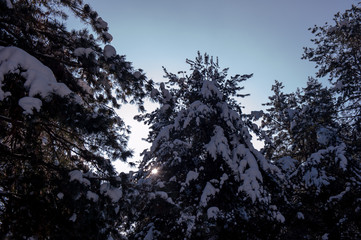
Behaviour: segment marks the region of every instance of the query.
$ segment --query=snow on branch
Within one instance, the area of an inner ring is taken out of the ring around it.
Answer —
[[[208,181],[205,187],[201,196],[200,202],[200,206],[205,207],[208,205],[208,201],[213,198],[213,196],[220,190],[218,189],[217,189],[209,182]]]
[[[19,105],[24,109],[24,113],[29,114],[33,113],[32,109],[35,108],[38,112],[42,104],[40,99],[34,96],[39,95],[44,99],[49,98],[53,94],[63,97],[70,95],[73,92],[63,83],[57,82],[55,77],[50,68],[41,63],[38,59],[19,48],[11,46],[7,47],[0,46],[0,101],[3,101],[6,97],[11,96],[11,92],[6,92],[2,89],[5,75],[11,73],[19,74],[25,78],[24,88],[28,91],[28,95],[19,100]],[[77,95],[75,99],[77,103],[81,103],[81,98]]]
[[[230,160],[231,151],[230,150],[228,144],[228,142],[225,136],[222,128],[218,126],[215,126],[214,133],[210,141],[206,146],[205,144],[205,148],[210,155],[211,155],[214,160],[216,160],[218,155],[221,155],[226,161]]]
[[[206,81],[203,81],[202,89],[201,90],[201,94],[206,98],[213,98],[215,97],[221,100],[223,96],[223,94],[221,92],[214,83],[215,82],[204,80]]]
[[[82,184],[88,186],[90,186],[90,181],[88,179],[84,178],[84,177],[83,173],[79,170],[74,170],[70,172],[69,171],[70,182],[75,181],[77,181]]]

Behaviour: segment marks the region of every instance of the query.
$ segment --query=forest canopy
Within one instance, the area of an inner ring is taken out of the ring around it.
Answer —
[[[92,7],[80,0],[0,0],[0,239],[269,239],[361,239],[361,203],[361,67],[361,9],[359,5],[335,15],[333,23],[311,28],[313,47],[305,47],[302,58],[315,64],[317,68],[316,76],[305,80],[307,86],[285,94],[283,82],[275,81],[264,111],[257,109],[246,115],[240,100],[249,95],[244,90],[244,83],[253,77],[252,73],[228,74],[228,68],[222,68],[217,58],[198,52],[194,59],[186,59],[189,69],[173,73],[164,68],[165,81],[156,83],[149,79],[142,69],[137,69],[112,45],[113,37],[109,31],[108,24]],[[116,110],[126,103],[136,104],[141,112],[134,118],[150,127],[147,139],[151,146],[143,152],[137,171],[119,174],[114,168],[114,160],[128,161],[133,152],[127,147],[130,130]],[[83,24],[81,29],[68,30],[65,24],[70,13]],[[149,100],[158,104],[154,111],[145,111],[144,102]],[[260,151],[254,147],[252,134],[265,144]]]

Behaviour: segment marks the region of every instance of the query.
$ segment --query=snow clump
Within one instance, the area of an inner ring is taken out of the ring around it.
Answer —
[[[19,99],[18,103],[24,110],[24,114],[33,114],[33,110],[34,108],[39,112],[42,105],[42,101],[40,99],[31,97],[24,97],[20,99]]]
[[[104,21],[101,17],[98,17],[95,24],[96,27],[102,29],[106,29],[108,27],[108,23]]]
[[[7,8],[12,9],[13,9],[13,6],[10,0],[1,0],[2,2],[6,2],[5,3],[7,7]]]
[[[106,45],[104,48],[104,56],[106,59],[116,56],[116,51],[114,47],[110,45]]]
[[[201,206],[203,207],[207,206],[208,202],[219,190],[214,187],[209,181],[206,185],[201,196],[200,203]]]
[[[142,74],[138,71],[135,71],[137,72],[133,72],[135,73],[133,74],[135,78],[139,79],[140,78]]]
[[[69,171],[70,181],[70,182],[74,181],[78,181],[78,182],[88,186],[90,186],[90,182],[89,180],[84,178],[83,175],[83,173],[79,170],[74,170],[70,172]]]
[[[210,207],[207,211],[207,215],[208,219],[212,218],[216,219],[214,218],[217,218],[217,213],[218,215],[219,211],[218,207]]]
[[[113,202],[118,202],[120,198],[122,198],[123,195],[122,190],[123,189],[117,188],[112,187],[109,183],[103,183],[100,187],[100,193],[104,195],[109,197],[112,201]]]
[[[74,55],[78,57],[85,55],[87,58],[89,55],[90,54],[94,51],[90,48],[86,48],[78,47],[80,48],[76,48],[74,51]]]
[[[12,94],[8,92],[4,92],[2,88],[4,84],[5,75],[12,73],[19,74],[25,79],[24,86],[29,95],[24,97],[19,100],[19,104],[24,110],[24,114],[32,114],[34,107],[38,112],[42,105],[41,99],[34,97],[37,95],[44,99],[48,99],[53,94],[63,97],[70,95],[73,92],[63,83],[58,83],[51,69],[44,65],[36,58],[19,48],[11,46],[9,47],[0,46],[0,101],[3,101],[6,97]],[[78,95],[75,99],[77,103],[81,104],[81,100]]]
[[[189,171],[186,177],[186,179],[185,184],[189,184],[189,182],[198,178],[199,174],[199,173],[193,171]]]
[[[99,196],[95,193],[91,191],[87,191],[87,199],[94,201],[92,202],[97,202],[99,198]]]

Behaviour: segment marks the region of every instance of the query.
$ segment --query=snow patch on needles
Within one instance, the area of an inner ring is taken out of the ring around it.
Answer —
[[[186,183],[186,185],[189,184],[190,181],[195,180],[198,178],[199,174],[198,172],[190,171],[189,171],[186,177],[185,185]]]
[[[203,80],[203,84],[201,89],[201,93],[204,98],[210,98],[217,97],[218,99],[222,99],[223,95],[222,93],[217,87],[214,83],[215,82],[205,80],[204,82]]]
[[[87,199],[94,201],[92,202],[97,202],[99,198],[99,196],[95,193],[91,191],[87,191]]]
[[[42,101],[40,99],[31,97],[24,97],[20,99],[19,99],[18,103],[24,110],[24,114],[33,114],[33,110],[34,108],[39,112],[42,105]]]
[[[218,126],[215,126],[214,135],[215,136],[212,136],[211,140],[205,147],[208,152],[212,157],[215,161],[217,158],[218,154],[222,156],[226,161],[229,161],[231,152],[228,145],[227,140],[224,135],[224,132],[222,128]]]
[[[85,55],[87,57],[94,51],[90,48],[86,48],[78,47],[80,48],[76,48],[74,51],[74,55],[78,57]]]
[[[6,47],[0,46],[0,102],[6,97],[12,94],[8,92],[4,93],[3,86],[4,77],[6,74],[13,73],[19,74],[26,79],[24,86],[28,91],[28,95],[19,100],[19,105],[25,110],[24,113],[32,115],[34,107],[38,112],[42,104],[41,100],[34,97],[39,94],[43,99],[47,99],[53,94],[63,97],[70,95],[73,92],[63,83],[57,82],[51,69],[44,65],[37,59],[20,48],[14,47]],[[81,103],[80,97],[75,99],[77,103]]]
[[[319,130],[318,128],[317,135],[317,139],[318,143],[322,144],[323,145],[328,145],[332,137],[333,133],[332,131],[326,128],[322,127]]]
[[[262,175],[259,169],[257,161],[254,155],[242,144],[238,147],[240,147],[240,152],[243,153],[243,158],[240,162],[238,170],[239,170],[240,176],[243,183],[238,189],[239,192],[244,191],[252,200],[254,203],[256,199],[263,200],[262,195],[263,188],[262,188],[260,183],[264,182],[263,181]]]
[[[170,131],[172,127],[173,126],[165,126],[160,132],[154,141],[152,146],[151,148],[151,152],[153,152],[159,147],[161,140],[168,140],[169,138]]]
[[[195,225],[196,217],[192,215],[190,215],[186,213],[182,212],[180,217],[177,222],[180,224],[180,225],[185,223],[187,227],[186,232],[186,236],[189,237],[191,236],[192,232],[195,228]]]
[[[144,240],[153,240],[154,239],[154,235],[153,230],[154,230],[154,226],[152,226],[148,231],[145,237],[144,236]]]
[[[83,175],[83,173],[79,170],[74,170],[70,172],[69,171],[70,181],[70,182],[74,181],[78,181],[80,183],[85,185],[90,186],[90,182],[89,180],[84,178]]]
[[[76,213],[72,213],[74,214],[69,218],[69,221],[75,222],[77,218],[77,214]]]
[[[339,195],[332,196],[329,198],[328,203],[332,202],[333,201],[338,201],[343,198],[344,195],[351,190],[350,186],[347,186],[345,190],[338,194]]]
[[[64,194],[61,192],[60,191],[57,195],[57,196],[60,200],[64,198]]]
[[[13,6],[10,0],[1,0],[2,2],[6,2],[5,3],[7,7],[7,8],[12,9],[13,9]]]
[[[270,205],[269,208],[269,210],[274,219],[275,219],[279,222],[284,223],[285,221],[285,217],[280,213],[275,205]]]
[[[104,48],[104,55],[105,59],[106,59],[116,56],[116,51],[114,47],[110,45],[106,45]]]
[[[217,207],[210,207],[207,211],[207,215],[208,219],[212,219],[210,218],[216,219],[219,212],[219,208]]]
[[[117,202],[122,198],[123,194],[123,193],[121,188],[116,188],[112,187],[109,183],[103,183],[100,187],[100,193],[104,195],[109,197],[112,201],[113,202]]]
[[[200,202],[200,206],[204,207],[207,206],[208,202],[219,190],[214,187],[209,181],[206,185],[201,196]]]
[[[198,100],[197,100],[190,105],[189,110],[183,124],[183,128],[186,128],[191,122],[193,120],[196,118],[196,124],[198,125],[200,124],[198,116],[199,117],[203,118],[208,115],[213,111],[207,106],[207,105]],[[182,113],[181,111],[176,120],[179,120],[182,116],[183,118]],[[175,126],[179,126],[179,124],[175,124]]]
[[[134,77],[137,79],[138,79],[142,76],[141,72],[137,71],[133,73]]]
[[[98,17],[95,24],[96,27],[102,29],[106,29],[108,27],[108,23],[105,21],[100,17]]]

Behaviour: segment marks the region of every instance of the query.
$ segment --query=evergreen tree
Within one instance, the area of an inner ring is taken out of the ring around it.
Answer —
[[[337,96],[337,109],[339,112],[339,117],[345,126],[342,128],[346,130],[342,136],[349,146],[353,148],[354,157],[360,156],[360,151],[361,147],[360,143],[361,117],[361,85],[360,81],[361,71],[360,65],[361,57],[360,49],[361,43],[361,7],[353,5],[351,9],[347,10],[343,13],[336,13],[333,24],[326,24],[323,26],[316,26],[311,29],[315,37],[312,41],[316,46],[313,48],[305,48],[303,58],[315,63],[318,68],[317,77],[328,77],[330,82],[333,86],[332,90]]]
[[[123,193],[131,191],[128,177],[118,177],[110,161],[119,159],[124,161],[132,154],[126,147],[128,129],[114,111],[122,102],[131,101],[139,104],[141,111],[143,102],[145,77],[140,70],[135,71],[123,56],[118,55],[115,50],[109,43],[112,39],[106,22],[94,11],[80,0],[68,1],[52,0],[46,1],[0,0],[0,180],[0,238],[19,239],[106,239],[109,235],[115,239],[122,238],[117,228],[124,219],[122,208],[127,209],[127,203],[122,197]],[[92,27],[93,35],[86,29],[68,31],[63,23],[67,18],[66,12],[73,14],[88,27]]]
[[[285,238],[294,239],[306,238],[307,239],[359,239],[361,235],[361,231],[359,224],[360,220],[360,203],[358,200],[360,193],[361,174],[359,163],[348,154],[344,143],[337,142],[317,151],[309,155],[308,158],[291,173],[288,178],[290,185],[286,192],[290,204],[289,211],[285,214],[286,218],[292,221],[286,222],[287,230],[285,233]]]
[[[284,87],[282,83],[276,80],[275,83],[272,87],[272,91],[274,92],[274,95],[269,97],[270,102],[263,104],[268,107],[266,110],[267,112],[263,114],[261,125],[262,130],[259,134],[260,138],[264,141],[265,144],[262,150],[266,157],[272,160],[279,159],[285,156],[291,155],[292,151],[290,147],[292,142],[290,134],[291,130],[291,124],[294,114],[294,109],[297,105],[294,93],[286,94],[281,91]]]
[[[340,127],[335,120],[337,114],[331,90],[324,87],[314,78],[310,78],[307,83],[307,86],[301,90],[298,89],[296,93],[285,94],[280,90],[284,87],[278,80],[272,88],[275,94],[268,98],[272,101],[263,105],[270,106],[264,115],[261,128],[263,128],[266,141],[265,147],[263,150],[272,160],[276,160],[286,156],[290,156],[300,162],[305,161],[308,155],[335,141],[336,134],[340,131]]]
[[[342,134],[341,127],[337,121],[337,114],[331,91],[321,85],[317,80],[310,78],[305,88],[287,96],[292,96],[293,101],[289,105],[278,88],[280,84],[276,82],[275,95],[270,98],[273,102],[267,104],[270,108],[264,118],[263,125],[271,142],[277,142],[288,145],[282,147],[287,150],[281,155],[274,154],[272,159],[284,172],[287,178],[283,186],[286,202],[284,213],[286,220],[286,226],[281,234],[281,238],[294,239],[319,239],[328,237],[332,239],[358,239],[360,235],[360,230],[358,226],[360,206],[356,199],[360,191],[360,165],[347,150],[347,146],[339,135]],[[266,153],[273,145],[265,145]],[[282,100],[281,104],[274,99]],[[276,122],[271,121],[276,117]]]
[[[360,42],[359,38],[361,31],[360,25],[361,13],[359,6],[353,6],[348,11],[334,15],[334,25],[316,26],[311,30],[316,37],[312,40],[315,44],[316,48],[305,48],[304,58],[316,63],[318,68],[317,77],[324,77],[328,76],[331,84],[330,93],[336,99],[332,114],[326,115],[325,122],[333,122],[330,128],[321,128],[320,134],[324,136],[316,140],[325,146],[308,156],[307,160],[292,174],[292,181],[296,184],[298,189],[297,194],[300,200],[300,208],[312,210],[305,219],[308,225],[311,238],[327,236],[333,239],[360,239],[359,213],[361,208],[358,199],[361,190],[360,159],[360,95]],[[318,130],[325,125],[319,125]],[[331,142],[329,136],[334,136]],[[336,135],[334,130],[336,125]]]
[[[153,144],[146,152],[140,166],[139,181],[149,193],[144,199],[139,219],[135,224],[134,238],[157,239],[264,239],[275,235],[284,218],[272,201],[273,192],[277,192],[279,170],[267,160],[253,147],[248,129],[242,118],[242,112],[235,98],[245,96],[238,93],[242,88],[238,84],[248,79],[252,75],[238,75],[228,78],[227,69],[219,70],[218,61],[214,61],[207,54],[203,56],[198,53],[195,61],[187,60],[191,71],[190,75],[180,76],[165,71],[169,83],[160,85],[160,91],[154,90],[152,96],[162,105],[157,110],[140,118],[152,126],[148,140]],[[151,172],[157,168],[157,173]]]

